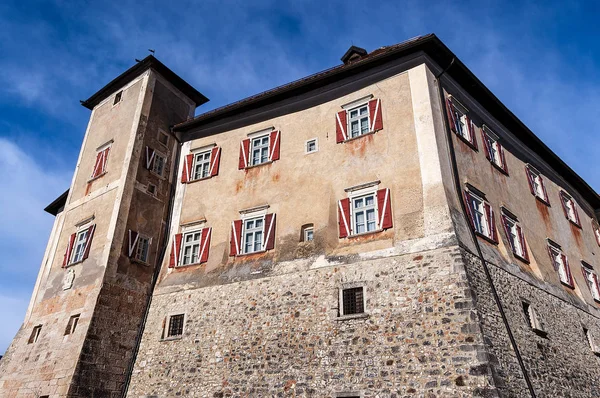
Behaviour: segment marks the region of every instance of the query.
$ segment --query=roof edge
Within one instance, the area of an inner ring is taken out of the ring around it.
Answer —
[[[68,198],[69,189],[68,189],[63,193],[51,203],[44,208],[44,211],[54,216],[55,216],[62,211],[62,210],[66,204],[67,196]]]

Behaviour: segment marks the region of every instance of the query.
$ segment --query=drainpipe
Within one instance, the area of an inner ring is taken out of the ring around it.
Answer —
[[[473,228],[468,228],[477,251],[477,255],[483,266],[484,271],[492,292],[493,297],[501,315],[502,321],[506,329],[512,347],[514,351],[529,391],[532,398],[536,398],[535,391],[524,363],[518,346],[511,329],[505,312],[486,261],[484,257],[477,237],[474,232]],[[455,187],[467,226],[471,224],[467,217],[467,208],[464,200],[456,158],[454,149],[452,132],[446,118],[443,118],[451,161],[451,167],[454,179]],[[440,102],[443,110],[445,107],[445,100],[441,83],[441,78],[454,64],[455,60],[454,56],[451,62],[440,74],[436,76],[436,81],[438,89]]]

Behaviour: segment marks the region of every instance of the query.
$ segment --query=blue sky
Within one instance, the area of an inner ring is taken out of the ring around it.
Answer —
[[[370,50],[428,33],[436,33],[459,57],[531,129],[594,188],[600,191],[600,174],[596,163],[600,156],[600,140],[596,119],[600,102],[600,51],[595,39],[600,36],[598,2],[540,2],[481,1],[465,2],[403,1],[376,2],[356,1],[231,1],[173,2],[95,1],[51,1],[39,2],[6,0],[0,4],[0,230],[0,354],[4,352],[22,322],[54,219],[42,209],[69,186],[90,111],[78,104],[148,53],[147,49],[154,48],[159,59],[212,100],[197,110],[197,114],[338,64],[341,56],[352,43]]]

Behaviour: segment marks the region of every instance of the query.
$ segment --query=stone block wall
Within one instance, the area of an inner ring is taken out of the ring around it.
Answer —
[[[154,296],[128,393],[129,397],[161,397],[184,396],[209,397],[264,397],[277,396],[334,397],[343,392],[354,392],[363,397],[402,397],[406,396],[453,397],[494,396],[494,391],[470,290],[468,286],[462,256],[456,246],[424,252],[292,272],[241,282],[178,291]],[[338,320],[339,290],[344,284],[362,282],[366,288],[366,317]],[[184,313],[186,318],[183,337],[175,340],[161,340],[167,315]]]

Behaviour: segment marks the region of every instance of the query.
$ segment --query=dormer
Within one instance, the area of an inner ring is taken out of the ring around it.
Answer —
[[[368,54],[366,50],[362,48],[352,45],[341,58],[342,62],[346,65],[350,64],[359,60],[366,56]]]

